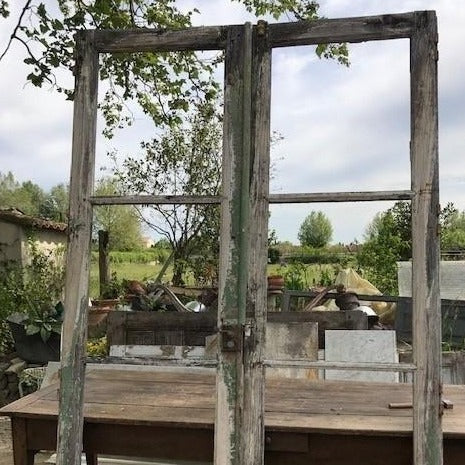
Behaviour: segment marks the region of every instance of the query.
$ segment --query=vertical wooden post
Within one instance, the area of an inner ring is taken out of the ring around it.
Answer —
[[[75,97],[74,106],[72,159],[70,185],[70,205],[66,267],[65,298],[65,312],[62,335],[61,361],[57,456],[57,465],[81,465],[83,416],[83,400],[85,369],[85,348],[87,325],[88,301],[88,286],[90,259],[90,249],[92,218],[92,206],[89,199],[93,192],[95,152],[98,79],[98,55],[93,46],[93,31],[78,32],[76,39]]]
[[[414,360],[417,366],[414,379],[414,465],[441,465],[443,461],[443,454],[441,420],[441,316],[439,278],[439,231],[438,227],[439,205],[437,84],[437,26],[435,13],[430,11],[415,13],[415,27],[411,39],[411,143],[412,189],[414,193],[412,204],[412,256],[413,340]]]
[[[247,293],[247,319],[244,337],[243,358],[244,368],[243,381],[244,391],[242,425],[240,440],[241,464],[250,464],[259,465],[264,463],[264,414],[265,392],[265,371],[263,363],[267,309],[267,280],[266,275],[268,251],[269,183],[270,153],[270,110],[271,88],[271,50],[268,40],[267,24],[261,20],[253,32],[252,65],[252,103],[251,137],[250,190],[249,262],[248,266],[249,274]]]
[[[242,357],[243,336],[246,308],[246,295],[248,275],[248,248],[249,216],[248,199],[250,168],[250,128],[251,68],[251,24],[244,26],[233,26],[228,28],[225,62],[225,81],[223,139],[223,160],[222,177],[223,193],[220,234],[218,327],[219,331],[219,360],[217,374],[217,390],[215,444],[215,465],[240,465],[240,441],[243,400]]]
[[[110,280],[109,263],[109,235],[108,231],[100,230],[98,232],[98,241],[99,263],[99,287],[100,297],[103,296],[107,288]]]

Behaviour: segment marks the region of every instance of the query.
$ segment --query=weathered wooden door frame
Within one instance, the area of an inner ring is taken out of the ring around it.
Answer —
[[[264,367],[271,362],[263,359],[266,312],[266,264],[268,203],[335,202],[406,199],[412,201],[414,366],[399,367],[399,371],[414,370],[414,456],[416,465],[436,465],[442,463],[440,351],[439,249],[437,236],[438,218],[437,73],[437,26],[434,12],[416,12],[404,14],[291,23],[191,28],[183,31],[86,31],[78,34],[76,44],[76,75],[70,197],[69,239],[67,252],[66,309],[63,331],[57,465],[79,465],[82,445],[83,405],[90,245],[93,205],[139,204],[209,203],[222,205],[219,302],[219,356],[217,376],[217,407],[215,435],[215,465],[263,464],[264,445]],[[402,38],[411,39],[411,153],[412,185],[409,191],[314,193],[269,195],[269,162],[271,59],[272,48],[335,42],[356,42]],[[225,50],[225,101],[223,167],[223,191],[221,196],[151,196],[93,197],[99,53],[159,51],[208,50]],[[394,369],[381,365],[378,369]]]

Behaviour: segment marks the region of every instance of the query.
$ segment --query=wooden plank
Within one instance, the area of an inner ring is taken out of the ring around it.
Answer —
[[[326,43],[349,42],[354,43],[368,41],[406,38],[410,37],[414,24],[414,13],[402,13],[377,16],[370,16],[335,19],[324,19],[312,21],[303,21],[287,23],[270,24],[270,41],[272,47],[282,47],[302,45],[314,45]]]
[[[387,201],[412,200],[413,192],[409,190],[399,190],[395,191],[377,191],[355,192],[341,192],[319,193],[294,193],[272,194],[268,197],[271,204],[300,203],[338,202],[354,202],[377,201]]]
[[[247,287],[246,311],[247,315],[243,352],[243,376],[244,396],[243,400],[241,434],[239,443],[240,457],[239,464],[263,464],[265,444],[264,434],[265,390],[265,371],[263,363],[267,307],[267,286],[266,275],[268,251],[268,240],[270,148],[271,64],[271,51],[268,38],[268,25],[264,22],[259,22],[251,37],[246,38],[253,43],[249,58],[253,67],[247,71],[251,74],[251,114],[249,121],[251,132],[245,142],[250,145],[243,150],[251,149],[251,159],[248,172],[250,189],[249,233],[247,237],[249,254],[247,268],[249,272]]]
[[[249,186],[249,173],[245,168],[250,165],[250,142],[246,140],[250,133],[250,103],[251,91],[250,86],[251,24],[229,28],[225,56],[225,80],[224,103],[222,182],[223,188],[220,235],[218,318],[219,336],[215,441],[215,465],[240,465],[240,455],[241,409],[244,403],[242,377],[242,352],[243,326],[245,322],[245,313],[248,267],[247,257],[249,224],[248,200]]]
[[[213,433],[210,429],[188,428],[167,428],[148,425],[135,427],[128,425],[97,424],[86,424],[85,431],[85,445],[87,449],[102,454],[106,454],[155,458],[159,464],[197,464],[211,463],[213,455]],[[164,462],[163,458],[170,459]]]
[[[200,360],[206,358],[205,347],[199,346],[186,346],[154,345],[114,345],[110,347],[110,356],[123,357],[151,357],[155,359],[177,360],[182,359],[191,359]]]
[[[412,435],[412,420],[411,411],[398,411],[389,409],[389,402],[412,402],[412,387],[404,384],[388,383],[295,380],[291,383],[284,379],[267,380],[266,431],[301,432],[334,432],[341,435],[362,434],[372,435],[380,433],[391,436]],[[202,428],[212,430],[214,426],[215,384],[214,374],[189,374],[154,371],[146,372],[98,369],[87,375],[85,413],[86,423],[110,423],[114,424],[163,426],[167,428]],[[2,414],[15,417],[51,419],[57,417],[57,384],[48,389],[45,397],[40,391],[29,396],[35,400],[27,405],[16,402],[2,409]],[[445,386],[444,395],[454,403],[454,409],[444,411],[444,429],[447,437],[465,438],[465,392],[462,386]],[[22,405],[18,410],[17,404]]]
[[[160,345],[164,344],[177,345],[205,345],[205,337],[217,333],[216,315],[208,312],[203,313],[159,312],[127,312],[111,311],[108,316],[108,335],[109,345]],[[166,342],[171,336],[172,342]]]
[[[92,206],[88,199],[93,190],[94,176],[96,129],[98,76],[98,54],[94,48],[92,31],[77,33],[76,45],[75,88],[72,159],[70,185],[70,200],[65,290],[65,313],[62,334],[61,369],[60,412],[58,430],[57,465],[79,465],[81,460],[82,440],[85,346],[87,327],[88,299],[88,284],[90,264],[90,247],[92,223]]]
[[[108,287],[110,279],[109,258],[109,236],[108,231],[100,230],[98,232],[98,239],[99,261],[99,286],[100,296],[103,296]]]
[[[221,196],[213,195],[126,195],[124,196],[91,196],[90,200],[93,205],[157,205],[196,204],[221,204]]]
[[[443,459],[440,403],[442,387],[441,380],[441,310],[439,280],[439,259],[440,261],[438,218],[440,210],[439,200],[438,153],[437,62],[437,25],[435,12],[417,12],[411,42],[411,145],[412,189],[415,193],[412,203],[412,246],[413,270],[412,283],[413,315],[413,339],[414,363],[418,366],[414,378],[414,465],[433,465],[441,464]]]
[[[123,345],[127,344],[126,333],[127,333],[126,329],[127,327],[126,322],[127,316],[130,312],[114,311],[110,311],[107,317],[107,340],[110,347],[113,345]]]
[[[108,30],[99,30],[95,31],[95,43],[96,49],[100,52],[108,52],[112,53],[123,52],[145,52],[201,50],[218,50],[224,48],[226,36],[228,30],[228,26],[200,26],[182,30],[150,29],[141,29],[114,31]]]
[[[28,449],[28,443],[27,439],[26,428],[27,420],[23,418],[12,418],[12,429],[13,451],[14,465],[34,465],[34,452]]]
[[[309,369],[313,368],[324,369],[337,369],[369,371],[398,372],[411,372],[416,370],[416,366],[414,364],[406,363],[392,363],[344,362],[316,361],[306,360],[264,360],[265,366],[279,368],[294,368]]]

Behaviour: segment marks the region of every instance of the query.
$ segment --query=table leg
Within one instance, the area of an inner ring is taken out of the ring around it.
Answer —
[[[34,465],[34,461],[35,451],[28,450],[27,445],[27,440],[26,419],[22,418],[11,418],[12,426],[13,450],[14,461],[14,465]]]
[[[89,465],[98,465],[98,457],[96,453],[86,452],[86,464]]]

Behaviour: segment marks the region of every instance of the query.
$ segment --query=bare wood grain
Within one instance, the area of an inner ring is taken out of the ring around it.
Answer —
[[[308,369],[312,368],[327,369],[337,369],[352,370],[369,371],[392,372],[411,372],[416,370],[416,365],[409,363],[372,363],[339,362],[321,361],[299,360],[264,360],[265,366],[277,368],[295,368]]]
[[[66,259],[65,312],[62,335],[60,406],[58,436],[57,465],[78,465],[81,461],[82,441],[85,345],[87,328],[88,298],[88,285],[90,265],[90,247],[92,223],[92,206],[88,200],[93,191],[95,156],[98,76],[98,54],[94,48],[92,31],[78,33],[76,43],[76,74],[73,131],[73,142],[70,187],[70,201],[67,254]]]
[[[438,139],[437,74],[437,25],[435,12],[417,12],[415,16],[415,26],[411,41],[411,143],[412,189],[415,193],[412,203],[412,258],[413,340],[414,362],[418,367],[414,377],[414,464],[419,465],[437,465],[443,463],[441,419],[441,308],[439,282],[439,261],[440,257],[438,220],[439,210]]]
[[[179,30],[168,30],[140,29],[119,31],[109,30],[99,30],[95,31],[95,44],[98,51],[115,53],[122,52],[143,52],[201,50],[214,50],[224,48],[225,45],[227,26],[205,26]]]
[[[248,165],[250,161],[250,148],[245,143],[246,134],[251,130],[244,123],[244,119],[250,124],[250,115],[245,114],[245,106],[250,98],[250,76],[245,79],[246,67],[245,57],[251,53],[250,26],[229,27],[225,55],[225,74],[222,177],[223,191],[220,232],[218,319],[219,334],[215,434],[215,465],[239,465],[240,455],[241,407],[243,403],[242,366],[242,336],[245,313],[246,289],[248,269],[246,260],[248,244],[243,241],[247,238],[249,218],[248,211],[242,211],[248,201],[248,179],[245,175],[244,164]],[[231,347],[226,346],[230,337]]]
[[[408,190],[400,190],[396,191],[384,191],[350,192],[309,193],[294,193],[270,194],[269,198],[269,202],[273,204],[294,203],[306,203],[329,202],[354,202],[375,201],[410,200],[413,196],[413,192]]]
[[[34,465],[34,453],[32,450],[28,450],[27,431],[26,427],[27,421],[25,418],[12,418],[12,429],[13,451],[14,465]]]
[[[315,45],[325,43],[348,42],[354,43],[368,41],[407,38],[411,35],[414,24],[414,13],[404,13],[375,16],[370,16],[335,19],[323,19],[312,21],[303,21],[287,23],[270,24],[270,41],[272,47],[282,47],[302,45]]]
[[[267,289],[266,272],[268,252],[268,239],[270,148],[271,65],[271,50],[268,38],[268,25],[264,22],[260,22],[249,39],[252,40],[251,60],[252,64],[251,75],[251,134],[246,142],[250,144],[251,158],[247,182],[250,186],[250,198],[248,246],[248,268],[249,272],[246,293],[246,306],[247,316],[243,352],[243,387],[244,391],[240,443],[240,464],[252,463],[257,465],[264,464],[264,448],[265,372],[263,362],[263,356],[265,349],[265,335],[267,304]]]
[[[207,195],[127,195],[125,196],[93,196],[89,199],[93,205],[147,205],[166,204],[170,205],[179,204],[221,204],[221,197],[214,195],[209,196]]]
[[[301,432],[331,432],[349,435],[364,434],[368,436],[379,433],[390,436],[412,435],[412,417],[405,412],[394,411],[388,407],[390,402],[412,402],[412,386],[396,383],[348,382],[338,381],[322,381],[295,379],[292,383],[284,379],[267,380],[266,431]],[[86,396],[85,413],[86,423],[101,423],[133,425],[156,425],[168,428],[203,428],[212,430],[214,426],[215,384],[214,374],[188,374],[180,372],[108,370],[100,369],[89,373],[86,378]],[[43,419],[55,419],[59,408],[56,393],[58,384],[53,384],[44,396],[41,391],[31,395],[27,405],[18,401],[2,409],[0,414],[15,417]],[[465,438],[465,395],[463,386],[445,386],[444,395],[454,403],[454,409],[444,412],[444,430],[447,437]],[[175,395],[170,395],[170,390],[175,385]]]

